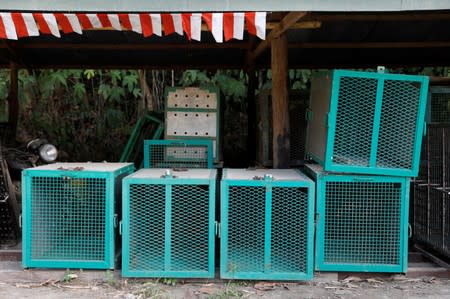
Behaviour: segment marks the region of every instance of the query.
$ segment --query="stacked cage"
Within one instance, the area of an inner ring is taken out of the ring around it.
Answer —
[[[215,164],[221,160],[221,141],[219,131],[220,125],[220,98],[217,90],[213,90],[189,87],[185,88],[177,88],[169,88],[166,92],[165,125],[165,139],[185,140],[194,139],[210,140],[213,146],[212,153]]]
[[[306,155],[322,166],[308,165],[306,169],[316,182],[317,192],[318,226],[316,241],[316,269],[326,271],[406,272],[406,268],[409,189],[410,178],[417,176],[420,166],[420,156],[427,98],[428,77],[420,76],[336,70],[317,74],[312,78],[310,108],[307,113],[308,127],[306,146]]]
[[[406,272],[407,264],[407,238],[409,183],[409,178],[401,177],[345,174],[331,173],[323,171],[323,167],[315,164],[306,165],[305,170],[316,180],[317,192],[317,212],[318,216],[316,236],[316,269],[322,271],[388,272]]]
[[[220,272],[221,278],[232,279],[272,279],[295,280],[310,280],[313,275],[313,262],[314,202],[314,183],[304,175],[294,170],[266,170],[224,169],[221,185],[221,222],[220,233],[221,241]]]
[[[122,236],[123,255],[122,260],[122,275],[128,277],[147,277],[214,278],[215,201],[216,169],[196,169],[178,170],[156,169],[143,169],[123,179],[123,211]]]
[[[213,164],[213,160],[212,149],[213,145],[211,140],[202,140],[191,139],[187,140],[146,140],[144,143],[144,168],[176,168],[180,169],[189,168],[212,168]]]
[[[428,101],[427,128],[427,135],[422,146],[421,169],[417,178],[414,182],[412,190],[412,195],[414,199],[413,208],[414,211],[413,220],[414,241],[424,249],[446,259],[450,259],[450,88],[446,87],[431,87]]]
[[[22,174],[23,214],[23,264],[25,268],[31,267],[54,268],[81,268],[114,269],[115,231],[117,224],[119,208],[116,204],[116,199],[120,198],[122,178],[132,172],[134,168],[131,163],[58,163],[24,170]]]

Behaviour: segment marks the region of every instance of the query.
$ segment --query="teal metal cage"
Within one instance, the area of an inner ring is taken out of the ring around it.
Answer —
[[[186,278],[214,278],[214,248],[215,226],[215,194],[217,169],[191,169],[180,171],[175,171],[164,169],[143,169],[123,179],[123,221],[121,225],[122,229],[122,275],[126,277],[163,277]]]
[[[409,195],[409,178],[381,176],[337,174],[324,172],[321,166],[307,164],[304,170],[316,180],[317,208],[316,254],[315,265],[317,271],[387,272],[404,273],[407,269],[407,243]]]
[[[233,279],[310,280],[313,275],[314,202],[314,183],[304,175],[295,170],[261,170],[225,169],[221,183],[221,222],[220,235],[221,239],[220,262],[220,278]]]
[[[313,76],[311,88],[311,109],[308,113],[308,126],[306,148],[306,154],[324,167],[325,171],[417,177],[419,168],[422,137],[425,129],[424,125],[429,77],[406,75],[336,70],[330,73],[319,73]]]
[[[213,168],[213,145],[212,140],[197,140],[193,139],[191,140],[145,140],[144,145],[144,168]]]
[[[115,228],[118,219],[115,213],[115,201],[120,194],[121,179],[133,171],[135,167],[130,163],[58,163],[24,170],[22,174],[23,210],[23,240],[22,259],[23,267],[59,268],[114,269]]]

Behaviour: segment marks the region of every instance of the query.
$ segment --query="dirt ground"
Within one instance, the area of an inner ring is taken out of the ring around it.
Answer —
[[[46,271],[13,269],[9,270],[0,270],[0,298],[40,298],[45,299],[70,298],[91,299],[104,298],[133,299],[156,298],[280,298],[371,298],[450,298],[450,280],[431,277],[409,278],[403,275],[395,275],[383,278],[363,278],[356,276],[349,276],[341,280],[337,280],[337,274],[318,274],[312,282],[275,282],[231,281],[225,282],[216,280],[212,281],[205,280],[189,281],[170,279],[149,280],[122,279],[119,272],[101,271]]]

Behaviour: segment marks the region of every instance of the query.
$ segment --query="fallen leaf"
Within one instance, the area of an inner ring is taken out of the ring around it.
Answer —
[[[256,289],[262,291],[269,291],[275,289],[275,288],[277,285],[275,283],[259,282],[254,285],[255,290]]]
[[[342,281],[347,282],[361,282],[362,280],[361,278],[354,276],[351,276],[347,277]]]
[[[203,287],[199,289],[198,288],[198,292],[206,294],[212,295],[216,293],[217,293],[217,289],[209,287]]]
[[[384,283],[381,281],[376,279],[370,278],[366,279],[367,282],[372,283]]]

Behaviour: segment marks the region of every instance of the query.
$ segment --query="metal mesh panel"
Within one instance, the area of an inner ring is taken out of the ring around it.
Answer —
[[[307,259],[308,211],[308,194],[305,188],[274,187],[272,191],[272,220],[271,243],[271,269],[273,272],[290,273],[307,273]]]
[[[176,271],[208,271],[208,235],[209,229],[208,224],[209,206],[208,202],[209,194],[208,186],[190,185],[174,185],[172,188],[172,234],[171,245],[172,249],[171,270]]]
[[[428,186],[425,184],[415,183],[413,186],[414,190],[413,195],[414,195],[413,199],[414,207],[414,239],[420,241],[426,241],[428,237]]]
[[[305,153],[306,131],[306,100],[302,101],[292,101],[290,105],[289,111],[290,129],[290,155],[291,165],[298,165],[303,163]]]
[[[207,185],[172,185],[171,212],[166,209],[166,189],[171,185],[131,184],[129,192],[130,203],[129,248],[129,271],[140,271],[154,277],[158,272],[158,276],[172,276],[174,272],[187,277],[195,277],[197,273],[207,273],[209,270],[209,189]],[[170,229],[170,238],[165,234]]]
[[[440,88],[435,92],[432,88],[430,105],[431,115],[431,122],[444,123],[450,123],[450,89],[446,88]]]
[[[164,271],[164,256],[165,224],[165,185],[159,185],[131,184],[129,192],[129,206],[130,214],[129,237],[130,241],[129,248],[129,266],[130,270],[135,271],[139,270]]]
[[[207,144],[196,144],[195,142],[189,143],[183,143],[179,141],[174,141],[174,143],[157,143],[159,141],[154,141],[155,143],[147,143],[148,159],[145,163],[146,167],[155,168],[211,168],[212,160],[212,154]]]
[[[443,187],[443,173],[444,167],[443,163],[444,159],[443,152],[443,128],[439,127],[429,127],[428,134],[428,157],[427,155],[428,163],[428,180],[431,186],[439,187]]]
[[[106,179],[102,178],[39,177],[33,177],[31,181],[31,212],[32,216],[31,223],[31,258],[35,260],[43,259],[48,260],[55,260],[103,261],[105,257],[105,231]]]
[[[428,224],[428,235],[427,242],[433,247],[438,248],[442,247],[444,212],[443,193],[433,188],[429,188],[429,197]]]
[[[333,164],[369,166],[372,137],[373,116],[375,112],[375,108],[377,89],[377,79],[365,78],[341,77],[337,110],[334,146],[333,153]]]
[[[264,248],[265,218],[265,187],[260,187],[230,186],[229,190],[228,233],[228,262],[226,271],[231,273],[248,272],[264,272]]]
[[[401,264],[400,239],[401,213],[401,204],[402,196],[400,183],[366,182],[326,182],[325,201],[324,261],[327,264],[396,265]]]
[[[7,199],[6,201],[0,201],[0,246],[13,246],[17,244],[19,237],[19,229],[16,222],[15,215]]]
[[[391,80],[385,80],[384,85],[381,115],[379,134],[377,157],[377,166],[385,168],[397,168],[412,169],[413,156],[415,145],[415,136],[419,106],[420,88],[407,81]]]

